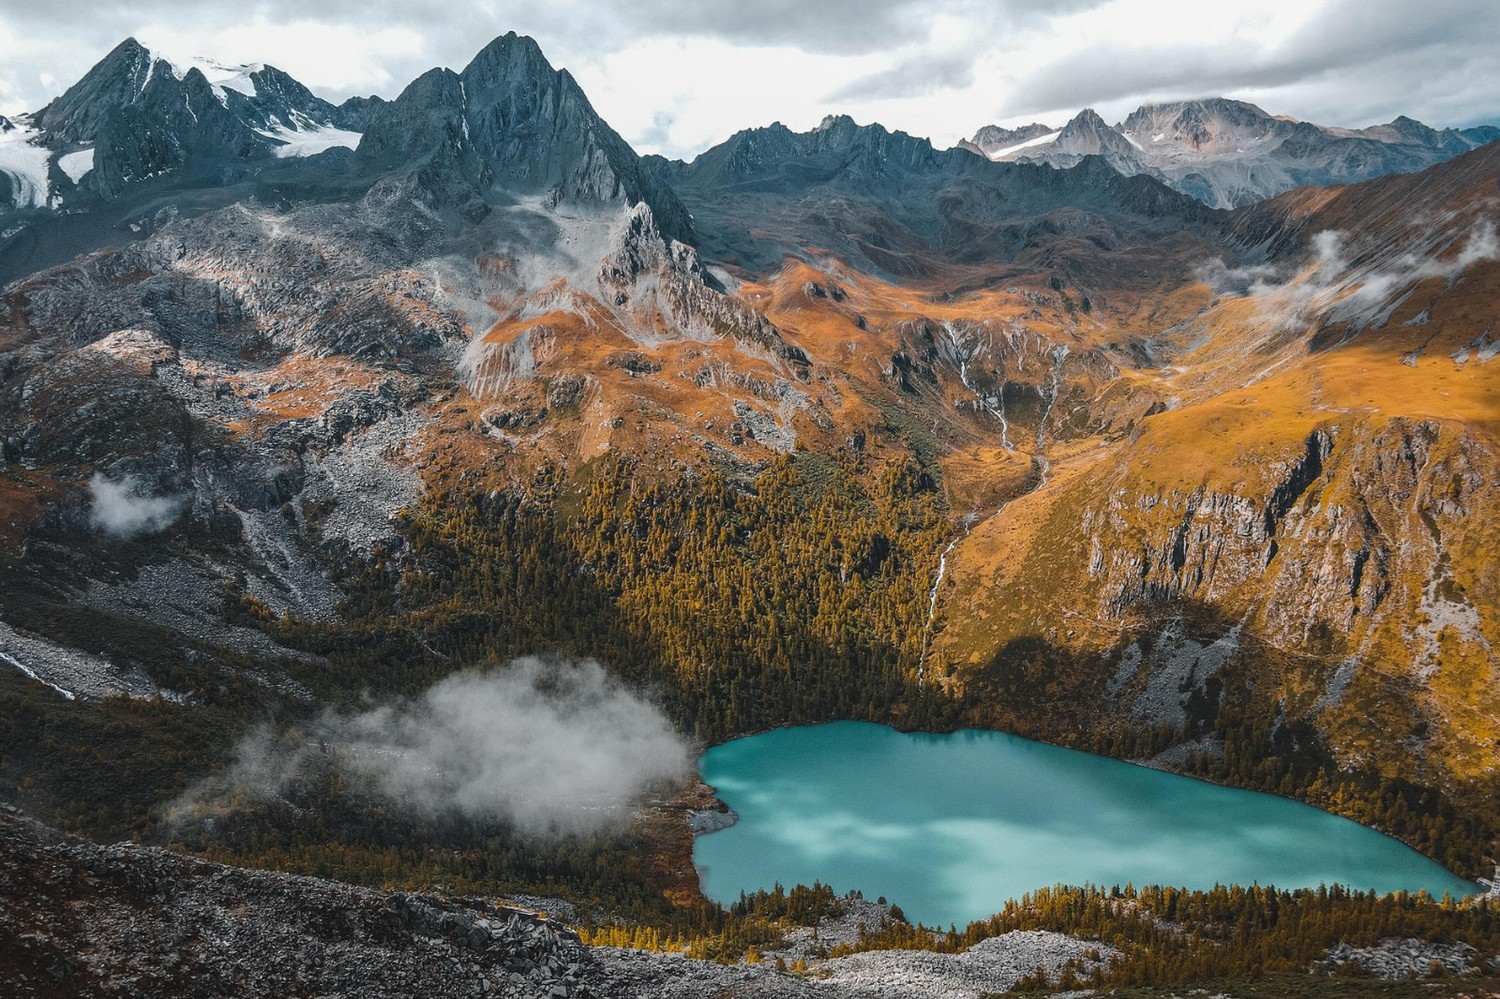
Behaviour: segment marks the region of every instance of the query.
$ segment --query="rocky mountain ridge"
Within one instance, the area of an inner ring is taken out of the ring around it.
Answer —
[[[26,144],[51,152],[43,184],[29,200],[11,199],[15,208],[46,208],[118,198],[129,185],[185,168],[206,176],[229,165],[270,158],[310,155],[328,148],[353,146],[373,107],[367,100],[336,107],[316,96],[281,70],[267,66],[224,67],[205,62],[180,68],[128,38],[72,87],[26,120],[32,131]]]
[[[1403,115],[1387,124],[1358,129],[1323,126],[1272,116],[1251,103],[1220,98],[1141,106],[1116,125],[1108,126],[1089,108],[1058,130],[1035,124],[1013,132],[987,125],[962,146],[998,160],[1069,166],[1085,155],[1101,155],[1121,173],[1151,175],[1213,207],[1234,208],[1258,202],[1298,186],[1351,183],[1390,174],[1420,170],[1500,138],[1497,126],[1435,130]]]
[[[397,99],[355,98],[334,107],[273,66],[220,67],[205,61],[180,69],[128,38],[78,82],[40,111],[12,123],[0,139],[0,183],[10,195],[0,206],[0,279],[7,280],[156,227],[163,213],[201,212],[259,197],[276,202],[347,201],[382,183],[416,189],[433,209],[477,224],[493,207],[524,198],[551,209],[609,215],[635,204],[649,204],[663,234],[691,242],[691,221],[672,191],[643,170],[635,153],[595,112],[569,73],[552,69],[533,40],[510,33],[488,44],[461,73],[436,68],[412,83]]]
[[[599,118],[569,72],[552,70],[535,41],[509,32],[481,50],[461,73],[438,68],[422,76],[372,119],[355,155],[355,168],[366,167],[377,173],[397,169],[414,170],[440,198],[453,198],[460,177],[483,194],[491,190],[544,197],[549,205],[580,207],[649,204],[662,232],[671,238],[691,241],[691,221],[673,193],[641,169],[635,152]]]

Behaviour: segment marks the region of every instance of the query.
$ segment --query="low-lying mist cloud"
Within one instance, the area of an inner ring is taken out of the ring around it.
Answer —
[[[1388,301],[1392,294],[1404,287],[1422,280],[1441,278],[1451,283],[1466,269],[1473,264],[1500,258],[1500,241],[1494,223],[1484,222],[1473,228],[1456,256],[1446,259],[1409,253],[1376,268],[1364,276],[1349,295],[1349,305],[1376,305]]]
[[[152,496],[145,493],[144,484],[129,475],[114,482],[97,473],[90,480],[88,486],[92,502],[90,517],[92,526],[102,533],[122,539],[163,530],[177,520],[187,505],[186,498],[180,495]]]
[[[1196,268],[1195,275],[1199,281],[1210,286],[1216,294],[1229,294],[1237,296],[1248,296],[1255,289],[1276,278],[1278,268],[1269,264],[1260,264],[1237,267],[1230,267],[1221,259],[1215,259]]]
[[[1358,264],[1350,259],[1348,234],[1335,229],[1316,232],[1309,241],[1312,255],[1298,277],[1289,277],[1268,264],[1231,268],[1219,259],[1199,267],[1196,276],[1219,292],[1257,298],[1262,318],[1283,328],[1292,328],[1320,318],[1330,322],[1350,322],[1359,327],[1383,325],[1414,284],[1437,277],[1452,283],[1472,264],[1500,259],[1500,236],[1493,221],[1481,221],[1470,229],[1456,254],[1440,257],[1443,247],[1424,253],[1411,251],[1377,262]]]
[[[1344,249],[1346,234],[1335,229],[1316,232],[1311,239],[1312,257],[1306,276],[1301,280],[1285,279],[1273,271],[1253,280],[1245,294],[1260,300],[1259,313],[1280,328],[1290,328],[1305,324],[1311,314],[1331,300],[1348,270]]]
[[[472,817],[504,820],[532,836],[586,832],[618,824],[648,790],[683,778],[691,767],[687,745],[656,706],[611,678],[598,663],[526,657],[494,670],[463,672],[443,679],[420,697],[354,714],[325,714],[309,732],[279,738],[264,728],[242,742],[234,765],[208,788],[198,788],[176,808],[177,813],[220,795],[280,794],[324,743],[338,767],[366,781],[371,790],[434,816],[453,811]]]

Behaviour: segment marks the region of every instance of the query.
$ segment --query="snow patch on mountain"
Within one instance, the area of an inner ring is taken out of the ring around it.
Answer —
[[[75,185],[94,168],[94,150],[92,146],[84,149],[62,155],[58,159],[58,166],[69,178]]]
[[[322,125],[303,120],[300,128],[292,128],[281,125],[269,131],[257,130],[259,134],[281,143],[274,151],[277,158],[291,158],[313,156],[337,147],[353,149],[357,147],[362,137],[362,133],[342,129],[329,125]]]
[[[230,66],[200,57],[182,60],[163,60],[177,79],[184,79],[191,70],[197,69],[209,83],[220,103],[227,107],[228,103],[226,91],[231,90],[251,98],[256,97],[258,93],[252,74],[259,72],[265,68],[264,64],[254,63]]]
[[[48,163],[51,154],[45,147],[32,144],[39,134],[31,125],[28,116],[18,116],[11,120],[11,127],[0,131],[0,172],[10,180],[11,202],[17,208],[44,207],[49,199]]]
[[[1002,160],[1020,151],[1033,148],[1053,144],[1061,134],[1061,129],[1014,145],[995,150],[989,154],[992,160]]]
[[[1060,168],[1073,167],[1082,156],[1100,153],[1117,170],[1127,175],[1146,174],[1213,207],[1230,208],[1249,204],[1299,186],[1353,183],[1392,173],[1417,171],[1491,141],[1500,134],[1489,128],[1436,130],[1406,117],[1362,130],[1316,125],[1271,115],[1253,104],[1222,97],[1141,106],[1122,122],[1110,126],[1087,108],[1066,125],[1059,135],[1039,136],[1032,125],[1016,131],[985,125],[962,147],[998,160],[1044,163]]]

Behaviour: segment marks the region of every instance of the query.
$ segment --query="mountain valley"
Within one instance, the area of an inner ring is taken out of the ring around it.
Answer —
[[[716,810],[696,780],[657,789],[621,828],[537,843],[494,816],[408,814],[316,758],[329,713],[418,697],[447,677],[536,655],[602,663],[614,681],[642,691],[693,749],[782,725],[855,718],[919,730],[988,727],[1306,801],[1390,833],[1470,880],[1491,873],[1500,826],[1500,392],[1494,371],[1500,279],[1500,128],[1435,131],[1406,118],[1362,131],[1293,123],[1229,99],[1143,108],[1113,128],[1088,111],[1062,128],[984,129],[959,149],[834,115],[812,130],[749,128],[687,162],[637,154],[530,38],[512,33],[489,42],[462,71],[432,69],[394,98],[328,103],[273,66],[173,65],[130,39],[41,111],[0,121],[0,681],[0,797],[65,832],[174,848],[202,861],[72,844],[5,816],[26,851],[125,885],[142,864],[221,889],[239,866],[449,895],[566,898],[587,944],[650,941],[731,963],[775,949],[786,899],[721,911],[698,893],[686,816]],[[1117,985],[1173,985],[1237,972],[1186,940],[1172,969],[1140,956],[1161,943],[1143,889],[1127,905],[1091,889],[1010,906],[991,926],[928,936],[882,914],[849,947],[938,950],[1056,930],[1122,948]],[[1325,895],[1240,901],[1349,921],[1351,947],[1405,936],[1496,948],[1494,906],[1397,910]],[[360,933],[421,935],[447,903],[359,895]],[[299,750],[268,792],[204,784],[245,769],[258,725]],[[867,994],[756,974],[714,982],[750,994]],[[1044,961],[1052,985],[1099,964],[1068,939]],[[569,984],[611,987],[564,934]],[[1248,954],[1269,962],[1282,932],[1268,916]],[[1328,947],[1301,951],[1266,970],[1304,972]],[[528,970],[484,955],[473,978]]]

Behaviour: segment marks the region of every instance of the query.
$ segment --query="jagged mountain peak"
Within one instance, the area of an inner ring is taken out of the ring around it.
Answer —
[[[1391,132],[1402,140],[1424,144],[1436,144],[1442,141],[1443,133],[1417,120],[1405,115],[1400,115],[1383,127]]]
[[[1184,116],[1197,120],[1213,117],[1244,123],[1272,119],[1271,115],[1255,104],[1230,98],[1212,97],[1207,98],[1154,103],[1141,106],[1129,115],[1120,127],[1128,132],[1152,122],[1158,122]]]
[[[572,105],[569,110],[597,121],[597,115],[581,89],[570,73],[552,66],[534,39],[511,32],[495,39],[481,49],[458,75],[465,101],[482,101],[487,94],[512,103],[506,110],[519,114],[539,114],[549,102],[560,110],[563,105]]]
[[[1052,145],[1040,148],[1071,156],[1104,155],[1115,167],[1120,168],[1119,160],[1134,161],[1135,149],[1133,143],[1112,127],[1092,108],[1085,108],[1064,126]]]
[[[807,132],[794,132],[779,122],[767,127],[743,130],[679,168],[679,172],[695,182],[734,185],[750,183],[780,189],[787,185],[798,186],[811,177],[882,186],[886,179],[935,169],[943,158],[927,139],[888,129],[877,123],[860,125],[847,115],[829,115],[817,126]]]
[[[650,204],[660,227],[671,238],[690,239],[691,219],[668,187],[642,168],[633,149],[601,119],[572,75],[551,65],[534,39],[511,31],[484,45],[462,71],[435,69],[410,83],[395,102],[359,97],[334,107],[279,68],[258,62],[231,65],[206,58],[168,59],[132,38],[120,43],[77,83],[26,122],[27,135],[5,167],[4,205],[30,208],[60,205],[61,200],[94,196],[115,200],[133,183],[170,173],[195,186],[221,186],[244,176],[244,162],[312,156],[338,146],[360,149],[347,178],[356,183],[399,170],[412,176],[440,202],[483,214],[484,203],[537,195],[553,204]],[[347,169],[336,158],[324,176]]]
[[[374,115],[356,154],[363,168],[409,173],[438,201],[466,206],[465,211],[480,211],[493,190],[507,196],[539,196],[552,205],[567,203],[581,207],[648,202],[664,235],[689,242],[692,221],[670,188],[645,169],[632,148],[599,116],[570,72],[553,68],[534,39],[511,32],[488,42],[461,72],[435,68],[415,80],[399,96]]]
[[[1110,128],[1104,120],[1093,108],[1085,108],[1072,118],[1064,128],[1065,133],[1070,130],[1079,131],[1090,129],[1100,130]]]
[[[1064,167],[1076,165],[1082,157],[1097,155],[1105,157],[1113,167],[1127,173],[1137,172],[1133,144],[1112,127],[1092,108],[1085,108],[1058,130],[1048,130],[1045,125],[1034,124],[1015,130],[1005,130],[991,126],[976,133],[975,141],[967,146],[971,151],[977,147],[989,158],[1002,161],[1045,162]]]
[[[981,127],[968,142],[986,155],[993,155],[1001,150],[1039,139],[1044,136],[1060,131],[1057,127],[1035,122],[1009,130],[996,125],[989,125]]]
[[[531,37],[511,31],[495,38],[478,51],[463,71],[463,75],[478,82],[486,82],[497,78],[513,79],[529,76],[551,75],[558,72],[548,61],[539,44]]]
[[[154,100],[170,105],[174,112],[184,93],[189,94],[189,111],[195,98],[209,94],[223,107],[249,119],[252,127],[275,127],[274,117],[287,127],[297,127],[290,114],[299,111],[305,120],[328,124],[334,120],[333,107],[284,71],[262,62],[229,64],[203,57],[169,57],[146,47],[132,37],[120,43],[74,85],[34,116],[35,124],[53,148],[94,142],[108,117],[124,108],[148,104]],[[161,108],[146,109],[147,117],[160,117]]]
[[[48,134],[53,146],[92,141],[106,116],[115,109],[132,103],[140,97],[163,61],[133,37],[128,37],[109,52],[75,84],[33,116],[36,127]]]
[[[1150,150],[1156,157],[1179,158],[1219,153],[1231,154],[1285,138],[1296,126],[1273,117],[1254,104],[1225,98],[1210,98],[1144,105],[1132,113],[1116,128],[1139,148]]]
[[[25,149],[17,148],[0,166],[7,179],[0,193],[0,207],[56,208],[90,198],[117,199],[131,185],[153,177],[190,175],[193,185],[220,186],[242,176],[248,161],[310,156],[336,146],[353,147],[361,137],[349,126],[362,127],[374,104],[368,101],[337,109],[280,69],[260,62],[231,65],[205,58],[175,59],[164,56],[131,37],[116,45],[72,87],[25,120]]]

